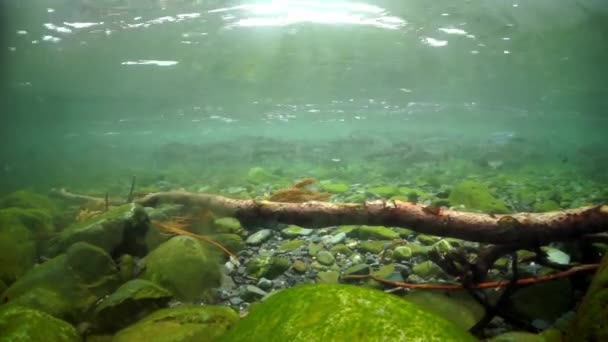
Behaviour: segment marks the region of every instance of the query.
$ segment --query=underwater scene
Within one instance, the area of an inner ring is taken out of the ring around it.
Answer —
[[[0,8],[0,341],[179,342],[214,341],[442,341],[545,342],[608,341],[608,63],[608,3],[602,0],[534,1],[402,0],[4,0]]]

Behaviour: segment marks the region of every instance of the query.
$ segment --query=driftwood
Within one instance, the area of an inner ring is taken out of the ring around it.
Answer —
[[[273,202],[261,200],[249,200],[233,199],[217,195],[182,192],[161,192],[148,195],[136,201],[145,206],[156,206],[162,203],[177,203],[189,206],[199,206],[208,208],[214,211],[235,217],[245,224],[255,224],[268,221],[299,225],[311,228],[355,224],[380,225],[395,227],[405,227],[421,233],[493,244],[515,244],[519,246],[531,246],[578,238],[586,235],[608,231],[608,205],[600,205],[543,213],[520,213],[508,215],[496,215],[456,211],[447,209],[430,207],[403,201],[373,201],[362,204],[317,202],[291,203]]]

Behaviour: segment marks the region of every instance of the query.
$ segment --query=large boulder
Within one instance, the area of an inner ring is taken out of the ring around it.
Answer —
[[[211,342],[215,341],[227,331],[238,319],[238,314],[228,307],[207,305],[203,306],[183,306],[158,310],[135,324],[120,331],[114,337],[113,342],[147,342],[151,341],[160,342],[195,342],[204,341]]]
[[[264,341],[384,341],[477,341],[466,330],[442,318],[422,309],[417,305],[404,299],[375,290],[357,286],[328,284],[320,285],[303,285],[281,291],[253,307],[249,315],[241,321],[223,337],[221,341],[243,341],[247,340]]]
[[[62,253],[71,245],[77,242],[86,242],[99,247],[114,256],[118,256],[125,253],[133,255],[144,255],[146,251],[144,239],[149,226],[149,219],[145,210],[140,206],[132,204],[127,204],[95,217],[68,227],[57,237],[52,242],[48,254],[52,256]]]
[[[77,342],[82,341],[75,328],[68,323],[53,317],[43,312],[32,309],[11,304],[0,307],[0,340],[5,341],[42,341],[65,342]]]
[[[150,280],[167,289],[179,300],[189,301],[212,300],[211,289],[221,285],[221,270],[216,254],[209,252],[196,238],[185,236],[176,236],[165,242],[147,256],[144,260],[145,264],[142,278]]]
[[[103,249],[83,242],[71,246],[67,252],[49,260],[31,270],[8,288],[2,295],[1,299],[5,302],[13,303],[39,310],[70,322],[80,322],[99,299],[113,292],[120,284],[120,277],[116,265],[110,256]]]
[[[565,340],[569,342],[582,341],[608,341],[608,254],[603,259],[600,267],[596,273],[582,303],[578,308],[576,317],[570,327]]]
[[[51,217],[46,211],[38,209],[27,209],[14,207],[12,208],[0,209],[0,280],[8,284],[13,282],[24,274],[35,265],[37,261],[45,240],[52,235],[54,230]]]

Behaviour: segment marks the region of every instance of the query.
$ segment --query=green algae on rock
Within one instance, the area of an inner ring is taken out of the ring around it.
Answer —
[[[53,240],[49,250],[51,256],[59,254],[66,250],[69,246],[76,242],[87,242],[103,249],[107,252],[113,255],[119,255],[123,253],[128,253],[134,255],[143,255],[146,248],[142,240],[148,230],[149,224],[149,219],[145,210],[141,206],[130,204],[126,204],[101,215],[82,222],[77,223],[66,228],[57,238]]]
[[[474,326],[483,316],[485,311],[483,307],[469,295],[465,292],[456,292],[446,293],[438,291],[422,290],[414,290],[405,297],[409,301],[414,302],[426,310],[436,314],[458,325],[467,330]]]
[[[501,200],[494,197],[486,185],[473,181],[464,181],[453,188],[448,198],[451,205],[464,205],[466,209],[477,210],[487,213],[496,214],[505,214],[510,212],[504,201]]]
[[[120,278],[118,270],[110,256],[100,248],[86,243],[81,242],[72,245],[68,251],[34,268],[13,284],[1,295],[4,300],[43,311],[56,317],[71,322],[80,322],[91,308],[99,299],[115,290],[120,284]]]
[[[567,333],[565,341],[571,342],[582,341],[608,341],[608,306],[608,255],[605,255],[598,270],[595,275],[582,303],[577,310],[577,314]]]
[[[178,300],[193,301],[204,299],[210,299],[210,289],[220,286],[221,280],[221,274],[218,260],[213,254],[207,251],[196,238],[185,236],[176,236],[162,244],[145,258],[145,268],[142,278],[150,280],[172,292]]]
[[[0,279],[9,284],[15,281],[33,267],[37,260],[44,246],[44,240],[52,235],[54,231],[51,217],[46,211],[38,209],[27,209],[14,207],[12,208],[0,209]]]
[[[203,306],[182,306],[164,309],[159,310],[147,316],[135,324],[128,327],[118,332],[114,337],[113,342],[195,342],[206,341],[210,342],[217,341],[234,323],[238,321],[238,314],[229,307],[219,306],[205,305]]]
[[[389,228],[382,226],[360,226],[355,232],[351,232],[352,234],[356,234],[358,238],[364,240],[368,239],[375,240],[388,240],[399,239],[400,235]]]
[[[3,341],[42,341],[65,342],[77,342],[82,340],[74,327],[68,323],[43,312],[25,307],[9,304],[0,307],[0,330],[1,334],[0,339]]]
[[[264,278],[273,279],[284,273],[291,266],[291,262],[287,258],[283,257],[279,257],[266,255],[262,255],[254,258],[249,261],[246,266],[247,273],[251,276],[258,279],[264,277]]]
[[[125,327],[152,312],[161,308],[166,305],[172,296],[170,292],[152,282],[141,279],[134,279],[122,285],[113,293],[104,299],[95,309],[95,319],[96,325],[106,331],[114,331]]]
[[[37,209],[46,211],[49,214],[54,216],[57,214],[58,206],[50,199],[47,196],[27,191],[22,190],[11,193],[0,199],[0,208],[5,208],[14,207],[28,209]]]
[[[381,341],[405,342],[416,341],[477,341],[467,331],[448,321],[424,310],[415,304],[401,298],[378,291],[357,286],[328,284],[302,285],[279,292],[253,307],[249,315],[234,326],[221,340],[225,342],[254,340],[259,341],[304,341],[308,342],[325,341],[364,341],[368,342]]]
[[[213,220],[213,231],[216,233],[236,234],[240,234],[243,232],[243,228],[239,220],[235,218],[231,217],[225,217],[221,218]]]

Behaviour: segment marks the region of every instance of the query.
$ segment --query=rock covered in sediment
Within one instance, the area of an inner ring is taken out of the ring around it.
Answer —
[[[81,338],[74,327],[68,323],[43,312],[33,309],[10,304],[0,307],[0,331],[2,333],[0,338],[4,341],[42,341],[65,342],[80,342]]]

